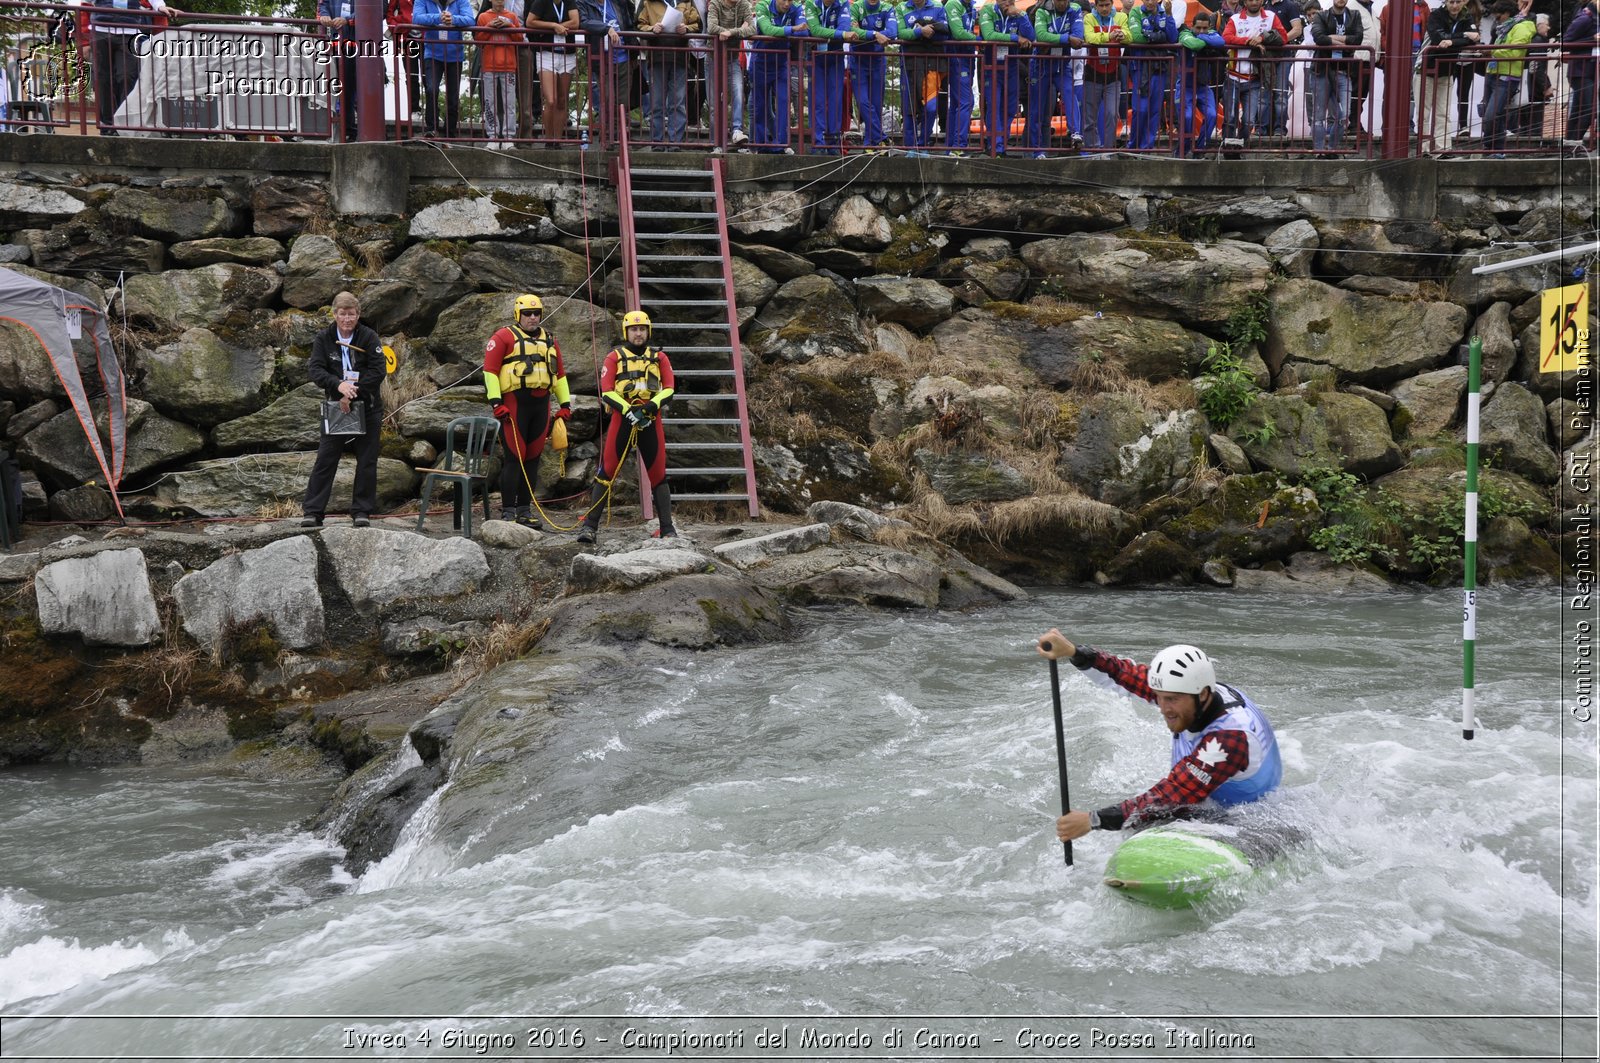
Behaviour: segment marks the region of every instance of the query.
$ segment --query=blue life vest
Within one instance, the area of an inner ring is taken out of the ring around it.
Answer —
[[[1174,736],[1171,762],[1174,766],[1201,746],[1211,734],[1224,730],[1242,731],[1247,737],[1249,764],[1245,771],[1232,777],[1212,792],[1210,798],[1225,806],[1257,800],[1274,790],[1282,779],[1282,764],[1274,732],[1264,714],[1246,695],[1234,688],[1219,684],[1214,687],[1214,694],[1222,699],[1223,713],[1197,733],[1185,730]]]

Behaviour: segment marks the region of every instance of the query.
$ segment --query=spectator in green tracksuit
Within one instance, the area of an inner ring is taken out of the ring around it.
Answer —
[[[945,140],[948,151],[954,155],[964,154],[969,144],[971,118],[974,104],[973,84],[974,42],[979,39],[976,31],[976,0],[948,0],[945,8],[950,37],[949,50],[949,100]]]
[[[1503,157],[1510,112],[1518,96],[1529,42],[1535,34],[1536,27],[1533,18],[1517,15],[1517,6],[1513,0],[1497,0],[1490,9],[1496,18],[1493,36],[1494,49],[1487,73],[1487,100],[1483,117],[1485,150],[1496,157]]]

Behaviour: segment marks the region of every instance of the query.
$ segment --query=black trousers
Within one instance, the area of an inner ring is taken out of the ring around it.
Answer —
[[[368,405],[366,416],[367,432],[358,436],[322,435],[314,464],[303,499],[303,513],[307,516],[322,518],[325,514],[341,456],[348,447],[355,447],[356,469],[351,508],[352,515],[371,515],[377,510],[377,463],[380,449],[383,412],[380,404]]]
[[[93,41],[93,68],[98,124],[102,127],[112,127],[115,114],[137,83],[140,70],[139,59],[130,52],[136,34],[99,33],[95,35]]]

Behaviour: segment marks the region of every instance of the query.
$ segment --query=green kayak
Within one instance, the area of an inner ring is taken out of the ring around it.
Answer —
[[[1246,827],[1205,821],[1184,821],[1145,828],[1122,842],[1110,859],[1105,869],[1105,884],[1132,900],[1157,908],[1187,908],[1206,898],[1223,885],[1246,880],[1304,838],[1299,831],[1279,825]]]

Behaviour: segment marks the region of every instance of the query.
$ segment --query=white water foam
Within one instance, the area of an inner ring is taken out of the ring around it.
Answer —
[[[176,951],[192,948],[194,944],[183,928],[164,933],[157,945],[120,941],[98,946],[82,946],[77,938],[69,940],[48,936],[18,947],[0,959],[0,1006],[9,1006],[19,1001],[60,993],[83,983],[135,968],[147,966]]]

